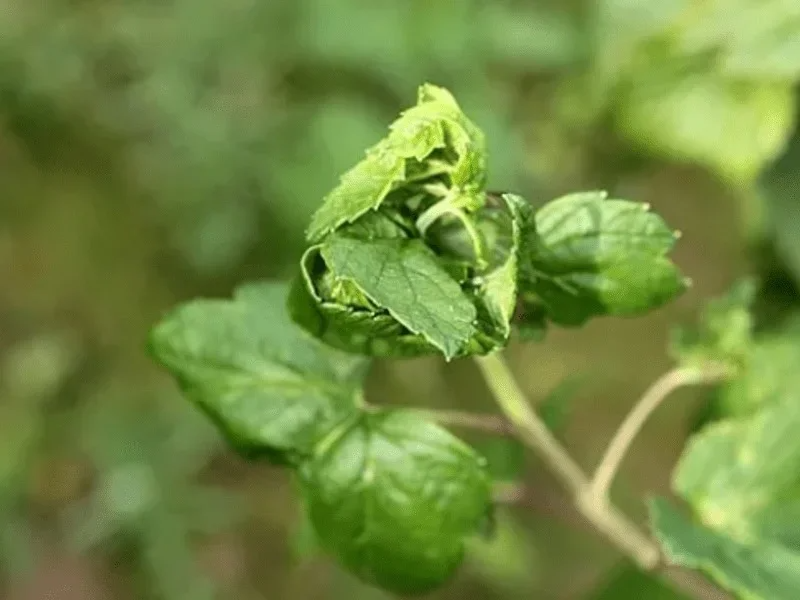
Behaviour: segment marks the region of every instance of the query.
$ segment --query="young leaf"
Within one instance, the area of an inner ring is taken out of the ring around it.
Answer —
[[[293,460],[294,455],[308,453],[316,441],[338,422],[356,412],[367,360],[331,350],[309,336],[290,321],[286,313],[287,285],[274,283],[260,283],[243,286],[237,290],[232,300],[195,300],[172,311],[151,331],[149,345],[153,357],[174,375],[187,395],[217,422],[235,446],[244,451],[265,452],[280,461]]]
[[[753,341],[752,337],[753,321],[750,310],[756,291],[755,282],[749,279],[738,282],[725,296],[711,300],[704,309],[698,326],[693,330],[681,328],[673,332],[672,353],[681,364],[701,366],[712,361],[729,364],[733,368],[742,367],[752,349]]]
[[[381,240],[367,241],[335,236],[323,245],[320,254],[335,275],[355,284],[366,296],[389,312],[396,320],[413,333],[422,335],[449,359],[455,356],[473,334],[476,310],[455,280],[437,263],[436,256],[420,240]]]
[[[679,514],[662,500],[653,504],[654,526],[668,558],[677,564],[703,570],[732,592],[754,600],[789,600],[800,597],[800,528],[797,523],[800,512],[800,440],[797,435],[800,425],[800,409],[793,392],[775,399],[751,418],[726,420],[707,427],[692,440],[680,462],[674,478],[674,488],[691,506],[699,522],[695,523]]]
[[[447,580],[462,561],[465,540],[477,531],[490,509],[490,487],[484,461],[468,446],[440,427],[412,413],[401,411],[383,411],[376,414],[365,414],[334,431],[318,446],[313,457],[299,471],[311,520],[323,545],[361,579],[399,594],[420,593],[434,589]]]
[[[524,295],[535,297],[548,319],[560,325],[571,326],[581,325],[593,316],[605,315],[626,316],[637,315],[660,306],[685,291],[686,282],[677,268],[667,257],[677,238],[660,217],[648,211],[646,205],[618,199],[607,199],[605,192],[587,192],[568,195],[548,203],[536,213],[536,231],[530,233],[527,255],[521,271],[521,289]]]
[[[486,170],[485,142],[482,132],[464,116],[454,98],[447,90],[426,83],[419,88],[417,105],[404,112],[390,127],[389,135],[367,151],[366,157],[343,176],[339,184],[324,200],[322,205],[313,216],[307,232],[308,242],[317,242],[346,223],[351,223],[370,211],[378,208],[392,191],[402,187],[413,170],[447,175],[452,185],[461,188],[482,189]],[[452,161],[439,161],[440,167],[438,171],[423,163],[435,150],[444,150],[455,156]],[[418,172],[413,179],[419,179]]]

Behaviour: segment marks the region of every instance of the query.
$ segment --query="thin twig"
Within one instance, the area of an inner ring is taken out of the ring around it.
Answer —
[[[514,427],[507,419],[500,415],[444,409],[434,409],[403,406],[404,410],[409,410],[443,425],[457,428],[461,428],[495,435],[508,436],[514,434]],[[369,411],[382,410],[377,405],[370,404],[365,407]]]
[[[635,438],[649,418],[673,392],[683,387],[718,381],[728,376],[729,370],[719,365],[711,365],[705,368],[681,367],[670,370],[654,382],[632,409],[615,434],[599,464],[592,479],[591,493],[599,502],[607,499],[612,482]]]
[[[699,575],[663,563],[658,545],[604,498],[598,498],[594,493],[588,477],[551,433],[528,403],[526,398],[501,356],[497,353],[486,356],[475,359],[492,394],[506,416],[515,428],[520,439],[537,452],[553,474],[560,479],[573,498],[575,508],[594,528],[643,569],[663,576],[675,586],[699,600],[722,600],[730,597]]]
[[[593,504],[588,497],[589,483],[588,478],[527,402],[526,397],[500,355],[496,353],[475,359],[488,386],[505,415],[514,426],[521,440],[537,452],[553,474],[560,479],[573,498],[580,513],[617,546],[621,548],[643,568],[652,570],[659,562],[659,549],[623,515],[610,506]]]

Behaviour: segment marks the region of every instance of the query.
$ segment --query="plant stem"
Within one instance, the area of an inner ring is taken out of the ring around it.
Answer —
[[[524,394],[499,353],[495,353],[475,359],[491,392],[502,411],[525,443],[534,449],[572,495],[576,497],[582,494],[586,487],[587,479],[579,466],[570,456],[528,403]]]
[[[664,565],[657,545],[623,514],[605,500],[592,494],[593,488],[588,477],[532,409],[500,353],[474,358],[493,396],[521,439],[539,455],[554,475],[559,478],[573,498],[575,508],[598,532],[602,534],[621,551],[646,571],[660,571],[676,587],[699,599],[728,598],[726,594],[699,575]]]
[[[512,435],[515,431],[511,423],[501,415],[440,409],[418,408],[403,407],[440,424],[447,426],[472,430],[497,435]],[[371,404],[364,407],[370,411],[381,410],[376,406]]]
[[[720,365],[712,364],[705,368],[693,367],[680,367],[670,370],[654,382],[632,409],[615,434],[599,464],[592,479],[591,494],[600,502],[606,502],[608,497],[611,485],[632,443],[648,419],[670,394],[682,387],[718,381],[728,376],[728,370]]]

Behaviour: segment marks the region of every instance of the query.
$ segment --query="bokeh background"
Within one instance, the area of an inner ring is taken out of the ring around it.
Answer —
[[[593,466],[617,422],[647,385],[667,367],[670,328],[693,321],[705,302],[748,273],[763,281],[755,304],[759,328],[774,325],[799,302],[794,280],[800,276],[800,142],[794,138],[800,59],[800,3],[791,0],[4,0],[0,4],[0,597],[9,600],[345,600],[380,600],[389,596],[353,580],[317,550],[284,471],[236,457],[144,354],[146,331],[171,305],[196,296],[225,296],[243,279],[287,276],[301,251],[303,225],[340,173],[356,162],[425,81],[448,87],[489,138],[492,188],[518,191],[536,205],[571,190],[605,188],[615,196],[648,202],[684,235],[674,255],[695,286],[676,303],[636,320],[601,319],[578,331],[552,330],[542,343],[509,348],[511,365],[552,426],[586,468]],[[540,465],[511,442],[474,439],[500,477],[520,475],[531,490],[518,505],[499,511],[497,536],[473,545],[463,570],[452,584],[430,599],[669,600],[680,598],[630,569],[617,553],[583,527]],[[707,397],[701,390],[677,393],[637,441],[614,493],[630,514],[644,518],[643,495],[669,492],[669,473]],[[491,411],[487,393],[472,365],[422,359],[378,363],[369,377],[372,401]]]

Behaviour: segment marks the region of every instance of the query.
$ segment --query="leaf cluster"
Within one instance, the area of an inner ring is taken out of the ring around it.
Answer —
[[[307,231],[308,246],[292,284],[263,282],[241,286],[230,300],[198,299],[175,309],[151,330],[150,353],[175,376],[185,394],[218,425],[233,447],[251,458],[265,458],[288,467],[298,482],[311,525],[322,546],[361,579],[398,593],[425,592],[448,580],[462,560],[466,540],[482,530],[491,516],[491,483],[486,461],[474,449],[435,423],[410,410],[379,408],[365,403],[362,389],[370,357],[403,357],[438,354],[447,360],[496,352],[508,343],[514,326],[526,331],[551,323],[573,327],[599,315],[631,316],[658,307],[683,291],[686,281],[667,256],[677,237],[647,206],[593,192],[564,196],[536,211],[519,195],[486,191],[487,156],[483,132],[465,115],[449,90],[425,83],[419,89],[417,102],[392,124],[386,137],[368,150],[362,160],[345,173],[314,214]]]

